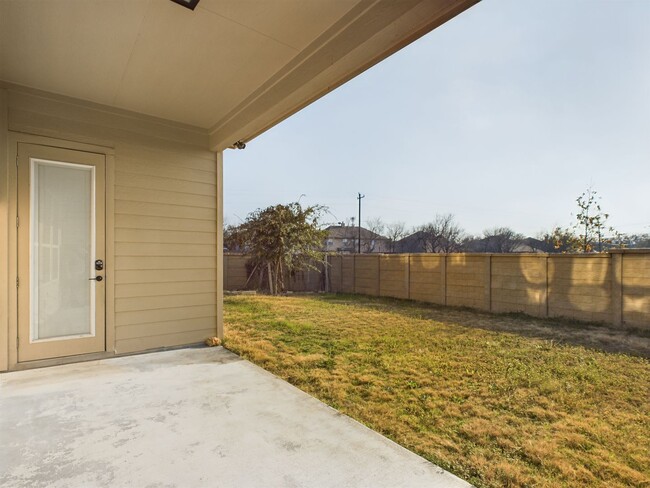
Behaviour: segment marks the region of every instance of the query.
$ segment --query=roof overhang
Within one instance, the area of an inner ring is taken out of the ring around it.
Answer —
[[[239,141],[248,141],[413,41],[475,4],[479,0],[332,0],[324,1],[284,0],[280,2],[233,0],[201,0],[193,12],[170,1],[96,0],[89,2],[58,0],[47,2],[32,0],[5,0],[0,3],[0,80],[9,83],[183,124],[206,133],[210,149],[222,150]]]

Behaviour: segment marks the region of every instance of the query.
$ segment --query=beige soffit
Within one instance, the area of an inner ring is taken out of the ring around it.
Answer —
[[[0,81],[180,123],[200,129],[209,135],[210,149],[224,149],[239,140],[248,141],[311,102],[473,5],[479,0],[201,0],[194,12],[167,0],[0,0]]]

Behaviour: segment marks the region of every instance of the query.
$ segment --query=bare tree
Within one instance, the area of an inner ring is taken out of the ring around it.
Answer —
[[[521,234],[516,232],[508,227],[496,227],[494,228],[485,230],[483,233],[484,252],[501,253],[509,253],[516,252],[517,248],[521,245],[525,237]]]
[[[396,222],[386,225],[385,234],[389,241],[390,252],[396,252],[396,243],[401,239],[406,236],[406,230],[405,223],[400,221],[401,222]]]
[[[462,228],[455,222],[455,218],[453,214],[437,214],[432,222],[428,223],[416,228],[416,236],[422,248],[425,252],[440,253],[447,253],[458,252],[461,248],[461,244],[464,232]]]
[[[380,217],[372,218],[366,220],[366,228],[370,231],[374,233],[379,235],[383,235],[386,225]]]

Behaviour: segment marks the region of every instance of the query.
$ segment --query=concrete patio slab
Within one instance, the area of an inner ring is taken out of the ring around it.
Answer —
[[[349,418],[258,367],[221,348],[192,348],[9,373],[0,376],[0,485],[5,487],[399,487],[466,487],[470,485]]]

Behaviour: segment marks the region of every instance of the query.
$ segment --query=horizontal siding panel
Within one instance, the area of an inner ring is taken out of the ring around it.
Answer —
[[[115,270],[140,270],[157,269],[161,270],[166,269],[191,269],[195,268],[202,269],[216,269],[216,257],[158,257],[144,256],[142,257],[116,257]]]
[[[121,354],[163,347],[170,347],[194,344],[202,342],[208,337],[216,335],[216,327],[203,330],[188,332],[183,332],[171,334],[130,339],[116,341],[116,352]]]
[[[115,287],[115,297],[119,298],[159,296],[182,294],[207,293],[216,293],[217,286],[215,280],[205,281],[184,281],[174,280],[169,282],[138,283],[128,284],[117,284]]]
[[[192,169],[216,172],[216,157],[214,152],[186,147],[181,151],[161,151],[155,148],[146,147],[127,144],[117,144],[116,151],[120,164],[128,165],[130,161],[140,162],[144,161],[148,161],[153,165],[158,165],[163,164]]]
[[[195,207],[212,208],[216,208],[216,196],[208,195],[200,195],[178,192],[136,188],[130,187],[117,186],[115,189],[115,198],[119,200],[136,201],[154,203],[161,203]]]
[[[153,176],[140,175],[119,171],[115,171],[115,186],[141,188],[168,191],[210,196],[216,196],[216,184],[212,183],[207,183],[191,182]]]
[[[116,340],[121,340],[157,336],[178,333],[212,330],[216,330],[216,316],[203,317],[181,320],[170,321],[147,324],[143,324],[119,327],[116,328]]]
[[[188,219],[216,221],[216,209],[165,204],[116,200],[115,203],[115,214],[122,214],[161,217],[170,217]]]
[[[182,231],[174,231],[151,229],[116,228],[115,231],[115,242],[144,243],[153,243],[170,244],[174,243],[185,244],[209,244],[214,246],[216,243],[216,233],[208,232]]]
[[[216,233],[216,220],[191,220],[180,218],[141,216],[137,215],[115,215],[115,228],[122,228],[158,230],[190,231],[205,232],[211,232]]]
[[[197,306],[185,307],[140,311],[120,312],[116,313],[116,326],[123,326],[137,324],[151,323],[192,318],[196,318],[210,316],[216,314],[215,305],[201,305]]]
[[[216,173],[213,171],[209,172],[167,164],[152,164],[142,163],[133,159],[127,160],[122,158],[116,166],[117,170],[125,173],[173,179],[181,181],[190,181],[194,182],[216,184]]]
[[[115,306],[116,312],[126,312],[164,309],[202,305],[216,305],[217,298],[215,293],[180,294],[182,291],[182,286],[178,286],[179,294],[159,296],[117,298]]]
[[[143,270],[128,270],[116,271],[115,276],[116,285],[123,284],[141,284],[164,283],[188,282],[193,281],[216,280],[217,273],[216,267],[211,269],[171,269],[163,270],[159,269]]]
[[[123,257],[130,256],[169,256],[202,257],[214,257],[217,253],[216,246],[209,244],[183,244],[143,243],[119,242],[115,244],[115,254]]]

